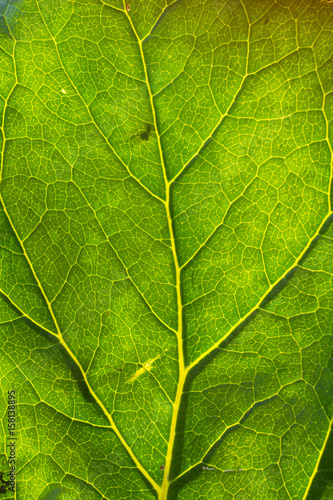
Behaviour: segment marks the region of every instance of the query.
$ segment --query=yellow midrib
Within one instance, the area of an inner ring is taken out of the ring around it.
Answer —
[[[171,247],[175,270],[178,318],[177,340],[178,350],[178,362],[179,376],[176,397],[173,406],[173,411],[164,472],[162,487],[156,487],[159,500],[167,500],[169,485],[169,476],[176,433],[176,428],[181,398],[187,372],[184,365],[183,338],[183,328],[181,286],[181,282],[180,275],[181,271],[176,248],[174,232],[170,210],[170,191],[173,180],[168,181],[159,131],[157,123],[155,108],[150,84],[147,71],[147,67],[142,46],[142,42],[133,24],[129,13],[126,8],[126,3],[124,0],[124,9],[138,43],[145,75],[146,84],[149,96],[160,157],[166,190],[166,195],[165,206],[171,243]]]

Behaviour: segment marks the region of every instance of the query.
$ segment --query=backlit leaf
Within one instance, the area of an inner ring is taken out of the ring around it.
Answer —
[[[1,148],[0,212],[1,464],[0,485],[5,499],[28,500],[136,500],[333,499],[332,442],[333,390],[333,240],[331,194],[333,154],[333,4],[327,0],[129,0],[0,0],[0,82]],[[8,427],[8,391],[16,391],[16,433],[11,436]],[[15,436],[16,494],[7,483],[11,464],[9,444]]]

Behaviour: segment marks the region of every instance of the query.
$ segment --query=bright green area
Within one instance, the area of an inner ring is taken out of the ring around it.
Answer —
[[[157,498],[161,500],[333,500],[333,359],[333,227],[331,186],[333,157],[333,3],[326,0],[153,0],[0,0],[0,370],[1,468],[6,475],[7,391],[16,390],[16,500],[141,500]],[[14,498],[9,490],[2,498]]]

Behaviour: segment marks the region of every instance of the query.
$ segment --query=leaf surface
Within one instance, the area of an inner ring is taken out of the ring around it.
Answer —
[[[333,8],[328,0],[277,1],[231,0],[122,1],[112,0],[4,0],[0,2],[0,106],[1,122],[0,291],[2,466],[7,474],[7,391],[15,389],[17,402],[16,495],[8,490],[4,497],[25,500],[53,498],[98,500],[145,499],[333,499],[332,444],[333,383],[332,379],[333,243],[331,192],[333,141]]]

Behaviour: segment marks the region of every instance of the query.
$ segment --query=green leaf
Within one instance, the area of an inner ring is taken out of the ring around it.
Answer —
[[[333,334],[333,236],[331,194],[333,154],[333,4],[327,0],[154,0],[103,0],[0,0],[0,106],[1,122],[0,291],[1,485],[6,499],[125,500],[268,499],[332,500]],[[16,494],[8,487],[10,447],[15,436]],[[8,391],[15,391],[15,433],[8,428]]]

